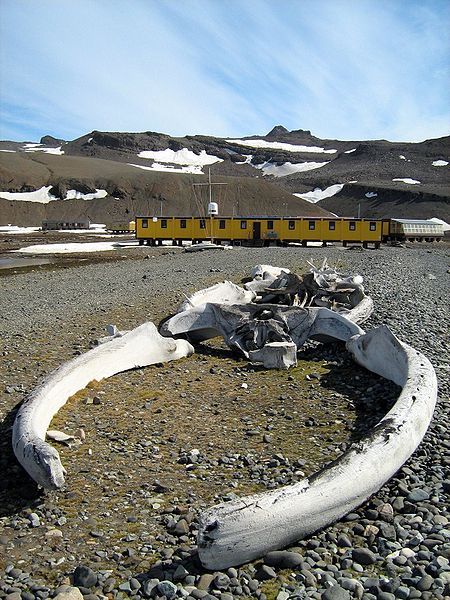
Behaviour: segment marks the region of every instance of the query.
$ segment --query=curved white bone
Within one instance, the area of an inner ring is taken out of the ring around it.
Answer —
[[[424,436],[432,417],[437,395],[436,375],[430,362],[419,352],[398,340],[384,325],[363,335],[357,335],[346,343],[355,361],[372,371],[392,380],[403,388],[397,402],[366,438],[355,444],[339,458],[319,472],[296,484],[273,491],[250,496],[237,501],[216,506],[201,514],[198,539],[199,557],[204,567],[214,570],[244,563],[264,555],[269,551],[285,547],[340,518],[359,505],[385,483],[412,454]]]
[[[23,467],[36,482],[45,488],[54,489],[63,487],[65,471],[57,451],[45,441],[46,431],[53,417],[72,395],[85,387],[91,381],[104,379],[122,371],[177,359],[191,355],[194,351],[193,347],[183,339],[178,341],[160,336],[154,324],[148,322],[125,334],[101,345],[69,361],[54,371],[29,395],[20,408],[15,419],[12,438],[15,455]]]
[[[229,281],[224,281],[207,288],[195,292],[191,297],[186,297],[186,301],[182,303],[177,312],[181,312],[208,302],[227,304],[239,304],[248,303],[255,299],[256,293],[248,291]]]
[[[288,307],[280,305],[259,304],[234,305],[221,311],[221,304],[205,303],[174,315],[162,323],[160,330],[165,335],[171,336],[188,335],[190,339],[196,342],[206,340],[221,335],[228,341],[235,336],[235,330],[242,318],[256,311],[260,312],[265,308],[285,316],[290,336],[298,348],[309,338],[324,341],[337,339],[346,341],[354,335],[364,333],[358,325],[347,318],[327,308],[312,308]]]
[[[286,268],[282,268],[264,264],[259,264],[251,269],[251,275],[252,279],[270,279],[278,277],[282,273],[290,273],[290,270]]]

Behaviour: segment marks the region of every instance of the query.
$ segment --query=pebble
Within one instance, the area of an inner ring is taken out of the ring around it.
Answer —
[[[294,568],[298,566],[303,562],[303,557],[299,554],[294,552],[284,551],[273,551],[264,556],[264,563],[269,566],[284,569],[290,568]]]
[[[373,552],[366,548],[354,548],[352,552],[352,559],[361,565],[370,565],[375,563],[377,559]]]
[[[450,595],[449,502],[450,488],[447,431],[450,413],[442,399],[450,394],[445,372],[448,365],[444,338],[449,322],[441,283],[447,280],[445,249],[429,254],[420,248],[390,249],[359,253],[330,248],[325,251],[314,249],[314,263],[328,255],[329,262],[344,261],[346,268],[365,274],[365,286],[374,299],[375,311],[366,328],[385,323],[401,338],[426,354],[437,370],[441,397],[432,424],[422,444],[407,463],[379,492],[338,522],[287,549],[269,553],[261,562],[210,573],[203,571],[194,550],[199,499],[189,495],[175,500],[172,481],[144,481],[139,493],[150,502],[143,505],[160,519],[168,518],[157,532],[142,524],[149,522],[127,487],[128,467],[115,468],[114,458],[124,459],[124,466],[135,451],[143,461],[165,459],[169,450],[186,459],[190,475],[208,478],[210,461],[220,456],[197,442],[202,451],[193,452],[177,430],[168,431],[170,422],[158,398],[158,382],[139,402],[148,418],[160,419],[161,435],[149,436],[137,450],[125,440],[113,440],[114,432],[89,430],[82,418],[68,426],[67,431],[88,431],[90,441],[97,435],[111,434],[112,462],[104,463],[108,478],[99,486],[103,515],[92,515],[88,502],[76,517],[80,530],[79,543],[70,538],[75,519],[60,508],[64,504],[52,493],[28,502],[29,509],[0,518],[2,551],[17,553],[30,535],[36,548],[24,561],[8,565],[0,579],[0,599],[17,600],[95,600],[107,596],[115,600],[162,598],[225,600],[246,596],[267,600],[265,591],[273,586],[269,597],[284,600],[291,598],[378,600],[438,600]],[[13,364],[14,348],[19,339],[21,348],[34,344],[32,337],[22,338],[37,322],[43,330],[65,323],[74,311],[96,310],[101,297],[120,304],[133,293],[132,305],[148,301],[148,281],[137,275],[139,261],[126,264],[92,265],[42,274],[30,273],[3,279],[0,313],[9,315],[3,362],[9,361],[10,372],[2,371],[5,415],[12,409],[31,382],[22,387],[22,363]],[[269,462],[263,466],[256,455],[237,456],[222,449],[221,469],[237,478],[227,479],[219,501],[239,497],[240,476],[255,473],[254,483],[278,486],[300,469],[309,474],[309,456],[300,456],[289,464],[275,448]],[[289,419],[293,428],[298,421],[309,436],[322,435],[322,420],[309,414],[295,414],[295,372],[284,378],[279,394],[274,395],[274,411],[259,421],[252,414],[244,426],[248,441],[268,450],[278,440],[272,425],[277,418]],[[164,293],[179,293],[205,274],[204,259],[168,255],[152,261],[152,286],[164,285]],[[236,250],[236,257],[212,257],[208,269],[220,269],[226,276],[238,280],[246,261],[256,264],[270,260],[274,264],[304,260],[304,250],[273,248]],[[108,530],[114,516],[115,502],[124,496],[126,488],[130,494],[122,518],[140,529],[121,533],[120,540],[109,545]],[[176,364],[157,368],[173,381],[177,396],[190,393],[174,383],[191,376]],[[53,563],[58,582],[53,587],[38,576],[56,547]],[[84,494],[83,486],[97,485],[97,474],[90,465],[78,480],[79,489],[68,492]],[[320,386],[328,381],[322,372],[308,378],[312,402],[320,398]],[[241,387],[247,364],[242,361],[229,379],[233,389]],[[171,269],[177,260],[185,268],[178,283],[167,278],[167,264]],[[96,391],[85,411],[101,404],[95,412],[99,416],[108,399]],[[380,390],[370,384],[364,390],[369,413],[371,402],[379,401]],[[55,297],[51,312],[33,302],[34,298]],[[237,401],[244,406],[254,386],[245,384]],[[83,293],[75,307],[71,301],[83,273]],[[322,349],[337,366],[341,359],[331,348]],[[210,406],[215,419],[220,419],[220,406]],[[219,359],[212,375],[220,376],[222,369]],[[278,579],[279,571],[289,569],[288,578]],[[432,270],[437,276],[436,281],[422,276]],[[185,514],[192,503],[192,519]],[[342,383],[354,385],[347,375]],[[182,455],[176,444],[185,445]],[[45,362],[35,373],[46,370]],[[73,587],[68,586],[71,571]],[[136,520],[127,521],[131,512]],[[98,572],[87,566],[98,565]],[[88,536],[89,531],[103,535]]]
[[[73,582],[75,586],[79,587],[90,588],[97,584],[98,579],[97,575],[93,570],[88,567],[83,565],[79,565],[75,570],[73,574]]]
[[[78,587],[69,587],[64,591],[59,593],[55,596],[54,600],[83,600],[83,595],[80,591]]]
[[[351,598],[350,593],[337,584],[335,584],[328,588],[321,596],[321,600],[350,600]]]

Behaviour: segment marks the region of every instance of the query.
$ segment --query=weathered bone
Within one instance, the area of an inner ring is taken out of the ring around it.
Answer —
[[[259,264],[251,269],[251,277],[254,279],[270,279],[278,277],[282,273],[289,273],[290,269],[277,267],[271,265]]]
[[[51,373],[27,398],[18,411],[13,427],[12,441],[15,455],[23,467],[36,482],[45,488],[54,489],[63,487],[65,470],[62,466],[58,452],[45,441],[46,431],[53,417],[72,395],[84,387],[91,381],[104,379],[122,371],[177,359],[188,356],[195,351],[185,339],[177,341],[160,336],[154,324],[148,322],[125,334],[101,345],[69,361]]]
[[[176,314],[163,322],[160,329],[163,335],[174,336],[187,335],[190,340],[199,342],[221,335],[230,347],[239,349],[245,356],[249,358],[249,351],[261,350],[267,342],[294,342],[298,348],[309,338],[321,341],[326,341],[338,339],[345,341],[354,335],[364,333],[356,324],[326,308],[305,308],[266,304],[224,305],[207,303]]]
[[[358,506],[384,484],[412,454],[424,436],[432,417],[437,395],[436,375],[430,362],[419,352],[398,340],[385,325],[364,334],[356,336],[346,343],[355,361],[382,376],[392,380],[403,388],[397,402],[366,438],[352,445],[350,449],[324,469],[298,483],[273,491],[247,497],[237,501],[215,506],[201,515],[198,539],[199,558],[205,567],[214,570],[244,563],[265,555],[269,551],[285,547],[340,518]]]
[[[297,366],[297,347],[294,342],[282,341],[280,342],[269,342],[265,344],[263,348],[248,351],[248,357],[251,362],[260,364],[267,369],[286,369]]]
[[[186,297],[186,301],[182,303],[177,312],[181,312],[208,302],[228,304],[242,304],[250,302],[254,300],[256,295],[254,292],[246,290],[229,281],[225,281],[198,291],[189,297]]]
[[[245,289],[255,292],[257,296],[254,302],[266,304],[271,303],[290,305],[299,305],[303,307],[324,307],[344,315],[350,320],[356,323],[361,323],[368,319],[373,311],[373,301],[364,294],[363,279],[360,275],[345,275],[329,267],[325,258],[320,268],[315,267],[313,263],[307,261],[311,268],[310,272],[299,277],[288,270],[266,265],[258,265],[251,270],[253,280],[244,284]]]

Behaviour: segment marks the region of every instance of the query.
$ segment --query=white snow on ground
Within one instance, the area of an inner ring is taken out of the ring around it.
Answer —
[[[430,221],[431,221],[438,224],[442,224],[443,226],[443,231],[447,231],[450,230],[450,224],[438,218],[435,217],[430,219]]]
[[[245,160],[240,162],[235,163],[238,164],[250,164],[253,157],[253,155],[249,154],[251,155],[242,155],[245,156]],[[252,166],[254,166],[253,164]]]
[[[409,178],[395,178],[391,181],[398,182],[396,181],[401,182],[408,184],[415,185],[413,184],[418,184],[422,183],[420,181]]]
[[[403,155],[399,155],[399,158],[403,160],[406,160],[406,157]]]
[[[271,175],[275,177],[281,177],[293,174],[294,173],[303,172],[319,168],[325,166],[329,161],[324,162],[307,162],[295,164],[289,162],[279,165],[268,163],[264,163],[260,165],[251,165],[263,171],[264,176]]]
[[[56,200],[56,198],[48,193],[52,186],[44,186],[39,189],[32,192],[0,192],[0,197],[8,200],[12,200],[32,202],[36,202],[45,204],[53,200]]]
[[[200,175],[204,174],[200,166],[184,166],[180,168],[173,167],[169,165],[163,165],[159,163],[155,162],[150,166],[139,165],[131,163],[127,163],[128,165],[139,168],[143,170],[151,171],[164,172],[176,173],[189,174],[196,174]]]
[[[370,198],[377,197],[378,195],[377,193],[373,192],[367,192],[365,195],[365,197]]]
[[[23,146],[25,152],[33,152],[42,151],[49,154],[58,155],[63,155],[64,151],[61,150],[61,146],[56,148],[54,148],[42,147],[42,145],[37,143],[28,143]]]
[[[16,253],[37,254],[56,254],[79,253],[99,252],[108,251],[119,249],[123,250],[128,247],[135,247],[137,242],[133,241],[126,243],[121,243],[110,241],[108,242],[83,242],[77,243],[55,244],[34,245],[11,251]]]
[[[300,198],[308,201],[312,203],[316,203],[321,200],[332,196],[340,192],[343,188],[345,184],[335,184],[330,186],[324,190],[317,188],[312,191],[305,193],[294,193],[293,195]]]
[[[188,166],[197,166],[201,167],[219,162],[223,162],[223,160],[213,155],[208,155],[204,149],[199,155],[185,148],[181,150],[175,151],[168,149],[161,151],[143,151],[138,154],[139,157],[158,161],[161,163],[169,163]]]
[[[284,150],[292,152],[301,152],[324,153],[332,154],[338,151],[335,149],[325,150],[324,148],[313,146],[296,145],[278,142],[270,142],[259,139],[250,140],[232,139],[225,140],[230,143],[233,143],[253,148],[265,148],[277,150]]]
[[[0,233],[17,234],[21,234],[32,233],[40,230],[40,227],[23,227],[12,225],[9,225],[5,226],[0,226]]]
[[[17,151],[13,150],[5,149],[0,149],[0,152],[14,153]]]
[[[97,189],[95,193],[89,193],[85,194],[76,190],[72,189],[67,191],[66,195],[65,200],[75,199],[79,199],[90,200],[97,198],[102,198],[106,197],[109,193],[105,190]]]
[[[437,160],[432,162],[432,166],[446,166],[450,163],[447,161],[441,160]]]
[[[354,152],[355,150],[356,152],[356,148],[355,148],[348,150],[343,153],[349,154]]]
[[[272,164],[268,162],[263,163],[259,165],[255,165],[251,163],[253,155],[245,155],[245,160],[235,164],[250,164],[250,166],[263,171],[263,176],[270,175],[277,177],[287,176],[294,173],[307,171],[319,168],[327,164],[330,161],[320,162],[308,162],[293,164],[295,163],[287,162],[281,165]]]
[[[36,202],[45,204],[58,199],[60,199],[48,193],[52,186],[43,186],[43,187],[32,192],[0,192],[0,197],[9,200],[32,202]],[[96,198],[102,198],[107,196],[107,191],[97,189],[95,193],[84,194],[75,190],[68,190],[65,200],[75,199],[81,199],[90,200]]]

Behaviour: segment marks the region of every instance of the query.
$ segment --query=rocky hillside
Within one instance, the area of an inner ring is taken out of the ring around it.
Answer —
[[[208,201],[208,187],[192,185],[207,182],[209,169],[213,182],[227,184],[212,188],[213,197],[219,204],[221,214],[327,216],[328,210],[341,216],[430,218],[434,216],[448,220],[450,189],[449,175],[450,137],[418,143],[392,143],[384,140],[366,141],[321,140],[305,130],[289,131],[278,125],[267,135],[232,140],[200,135],[177,138],[154,132],[135,133],[93,132],[70,142],[46,136],[39,143],[0,142],[0,224],[37,225],[45,218],[72,219],[87,217],[96,222],[117,223],[130,220],[136,214],[156,214],[179,215],[202,214]]]

